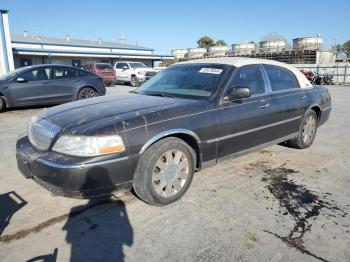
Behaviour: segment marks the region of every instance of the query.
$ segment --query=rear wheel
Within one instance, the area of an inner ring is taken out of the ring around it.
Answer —
[[[288,141],[288,144],[292,147],[296,148],[301,149],[307,148],[312,145],[316,135],[318,123],[318,120],[317,115],[315,111],[309,108],[306,112],[299,129],[299,133],[297,137]]]
[[[131,86],[136,87],[140,86],[139,85],[139,82],[136,76],[131,76]]]
[[[82,88],[79,92],[78,96],[78,100],[86,99],[88,98],[97,97],[98,95],[98,93],[93,89],[89,87],[84,87],[86,88]]]
[[[134,189],[136,193],[141,199],[149,204],[159,206],[166,205],[174,202],[184,195],[191,183],[194,171],[195,153],[193,149],[186,143],[182,140],[173,137],[169,137],[157,142],[147,149],[141,157],[135,174],[134,183]]]
[[[0,112],[3,112],[6,108],[6,103],[4,99],[5,98],[0,97]]]

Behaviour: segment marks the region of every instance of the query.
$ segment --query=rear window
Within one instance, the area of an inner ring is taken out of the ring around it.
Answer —
[[[73,78],[76,77],[76,69],[67,67],[55,67],[54,76],[55,80],[56,79]]]
[[[101,70],[113,70],[113,69],[112,65],[108,64],[96,64],[96,69]]]

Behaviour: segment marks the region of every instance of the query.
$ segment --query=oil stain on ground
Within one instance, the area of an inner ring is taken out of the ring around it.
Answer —
[[[300,185],[288,178],[289,174],[297,173],[297,171],[282,166],[274,169],[265,169],[264,172],[267,175],[261,180],[268,183],[267,188],[279,202],[280,206],[287,210],[282,214],[289,215],[294,219],[294,227],[287,236],[281,236],[275,233],[269,231],[265,231],[281,239],[286,245],[294,248],[303,253],[322,261],[327,261],[327,260],[310,252],[304,245],[303,240],[305,233],[311,230],[313,220],[321,214],[331,219],[331,218],[339,216],[345,217],[348,214],[342,210],[332,201],[326,198],[331,194],[327,193],[321,196],[307,189],[304,185]]]

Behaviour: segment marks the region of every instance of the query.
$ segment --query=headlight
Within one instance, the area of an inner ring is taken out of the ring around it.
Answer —
[[[138,71],[137,74],[140,75],[144,75],[145,73],[146,72]]]
[[[117,135],[111,136],[81,136],[67,135],[63,135],[57,140],[52,149],[53,151],[67,155],[86,157],[94,156],[103,155],[125,151],[125,147],[123,141],[121,137]]]

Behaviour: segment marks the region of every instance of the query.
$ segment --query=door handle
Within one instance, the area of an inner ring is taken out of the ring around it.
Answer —
[[[301,95],[303,96],[299,96],[299,99],[303,100],[301,99],[306,99],[308,97],[305,95]]]
[[[45,81],[47,82],[42,82],[42,86],[43,85],[49,84],[49,81]]]
[[[260,109],[262,109],[270,107],[270,103],[267,103],[258,107]]]
[[[77,79],[75,80],[72,81],[74,82],[79,82],[81,80]]]

